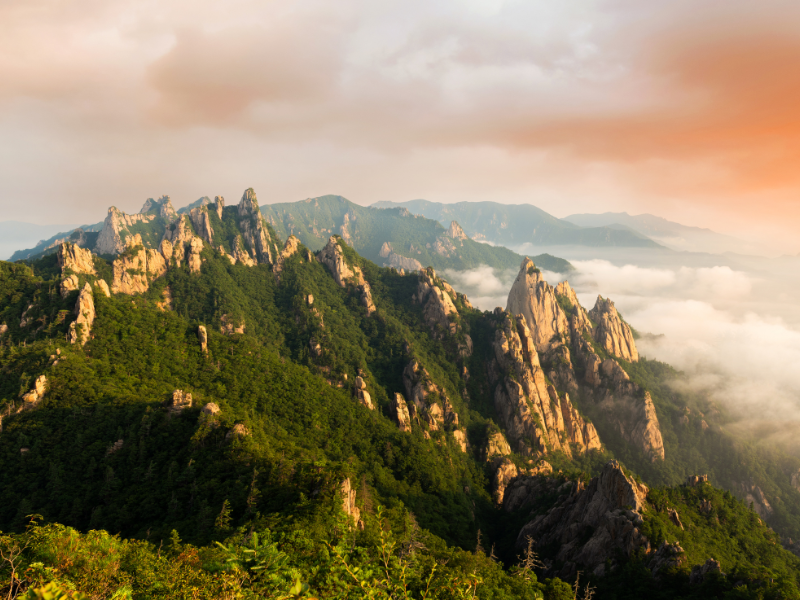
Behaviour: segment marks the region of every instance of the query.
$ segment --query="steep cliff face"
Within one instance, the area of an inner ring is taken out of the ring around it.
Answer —
[[[570,285],[568,281],[562,281],[555,288],[556,297],[566,303],[572,310],[567,312],[570,323],[570,333],[574,330],[581,331],[587,331],[592,329],[592,325],[587,312],[581,305],[574,290]]]
[[[362,304],[365,308],[368,316],[372,315],[376,310],[372,297],[370,285],[365,279],[361,270],[357,265],[350,265],[347,260],[336,236],[331,236],[325,248],[317,254],[317,260],[328,268],[337,284],[344,288],[349,283],[355,285],[360,291]]]
[[[494,387],[494,405],[503,426],[506,430],[513,447],[523,454],[544,453],[560,449],[569,455],[572,451],[571,443],[579,453],[600,447],[598,436],[593,426],[585,421],[573,407],[567,395],[560,399],[554,387],[547,385],[535,346],[535,341],[524,316],[520,314],[514,318],[507,312],[497,309],[495,315],[498,323],[493,344],[495,360],[490,367],[490,379]]]
[[[209,204],[192,209],[189,213],[189,217],[194,227],[201,239],[210,244],[213,244],[214,233],[211,224],[209,214]]]
[[[412,359],[405,368],[402,377],[408,400],[408,406],[410,417],[416,419],[430,431],[438,431],[446,424],[458,425],[459,421],[458,415],[454,410],[445,390],[434,383],[428,371],[416,359]]]
[[[137,224],[144,224],[153,222],[159,216],[153,213],[147,214],[134,214],[130,215],[123,212],[112,206],[110,207],[102,228],[98,236],[94,251],[98,254],[118,254],[124,251],[126,247],[126,238],[131,235],[130,228]]]
[[[169,241],[162,241],[160,250],[145,248],[140,236],[138,234],[127,238],[128,250],[113,261],[112,265],[114,277],[112,282],[111,291],[115,293],[133,294],[147,292],[150,282],[164,274],[168,268],[173,246]]]
[[[76,320],[71,323],[68,335],[69,342],[73,344],[79,343],[84,346],[90,338],[92,326],[96,316],[92,290],[90,284],[86,283],[78,297],[75,308]]]
[[[639,358],[638,354],[630,327],[620,317],[612,301],[598,296],[595,306],[588,314],[591,319],[597,324],[594,330],[594,338],[601,347],[611,355],[621,358],[630,362],[637,362]]]
[[[532,332],[537,351],[546,352],[559,343],[562,336],[569,333],[569,324],[565,314],[558,303],[554,289],[542,278],[540,271],[530,259],[526,257],[522,262],[520,270],[509,294],[506,309],[511,314],[523,314]]]
[[[154,214],[163,218],[168,221],[176,220],[177,214],[173,207],[169,196],[165,195],[156,200],[151,198],[146,201],[140,211],[140,214]]]
[[[274,242],[271,238],[266,222],[260,211],[254,190],[250,188],[245,191],[237,208],[239,220],[239,225],[246,248],[258,264],[273,264],[275,260]]]
[[[58,262],[63,277],[60,286],[60,290],[62,297],[68,296],[70,292],[78,289],[79,283],[78,274],[96,275],[92,252],[82,248],[72,243],[64,242],[58,247],[57,254]]]
[[[457,330],[456,320],[458,316],[457,309],[450,294],[436,284],[436,272],[430,267],[420,272],[418,287],[414,299],[423,305],[423,315],[427,324],[433,328],[439,327],[444,331],[450,334],[455,334]]]
[[[567,482],[554,489],[562,495],[559,502],[545,514],[540,515],[523,527],[517,539],[517,547],[524,548],[529,537],[535,541],[535,547],[559,547],[555,562],[562,566],[557,570],[551,567],[550,572],[564,577],[573,576],[578,569],[586,569],[601,576],[605,571],[607,564],[616,565],[618,552],[628,557],[638,550],[650,552],[650,543],[642,532],[643,521],[642,514],[646,507],[647,487],[626,476],[617,461],[609,461],[598,477],[593,478],[586,487],[580,482]],[[518,477],[505,491],[504,508],[509,510],[522,508],[540,492],[539,488],[552,487],[552,483],[536,478]]]

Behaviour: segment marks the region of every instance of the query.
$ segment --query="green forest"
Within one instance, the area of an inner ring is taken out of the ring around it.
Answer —
[[[458,299],[458,335],[448,335],[427,323],[421,304],[415,301],[421,275],[379,267],[342,244],[347,263],[362,270],[377,310],[369,316],[356,286],[341,287],[304,245],[276,271],[268,264],[245,268],[205,245],[201,273],[192,273],[187,264],[172,267],[139,296],[93,294],[96,316],[87,345],[67,343],[79,291],[62,296],[57,255],[19,263],[0,262],[0,390],[0,598],[413,598],[417,599],[800,598],[800,559],[781,547],[781,536],[800,536],[800,496],[783,474],[800,466],[793,458],[741,444],[722,432],[725,414],[713,418],[702,398],[678,396],[665,382],[679,375],[666,365],[649,360],[624,365],[633,379],[652,394],[664,433],[668,460],[654,465],[630,448],[587,400],[574,400],[597,427],[605,449],[571,457],[556,452],[546,456],[563,482],[589,479],[614,457],[650,486],[643,526],[654,549],[664,542],[680,542],[686,561],[653,575],[643,554],[620,558],[622,566],[602,577],[588,572],[563,579],[547,575],[555,557],[516,544],[520,526],[553,508],[558,498],[544,498],[517,513],[502,510],[492,502],[492,466],[482,455],[488,436],[501,428],[487,384],[488,342],[501,324],[493,314],[474,310]],[[448,398],[468,438],[467,452],[459,447],[452,422],[436,431],[416,425],[404,433],[390,416],[391,397],[404,390],[403,371],[412,359],[420,362]],[[767,492],[780,498],[769,526],[730,491],[743,470]],[[679,422],[686,405],[707,411],[712,432],[702,436],[698,422],[683,428]],[[112,257],[94,257],[96,275],[80,274],[80,282],[113,281]],[[23,397],[45,373],[48,387],[38,407],[20,412]],[[691,584],[692,568],[713,556],[725,573]],[[213,215],[213,225],[228,246],[237,234],[235,222]],[[357,378],[366,383],[376,408],[370,410],[355,400]],[[358,520],[342,508],[343,482],[354,489]],[[713,485],[682,486],[687,476],[707,472]],[[470,357],[458,353],[466,334],[476,343]],[[175,408],[174,391],[191,394],[191,404]],[[669,520],[669,509],[680,512],[682,529]],[[207,330],[207,349],[202,349],[198,331]],[[243,327],[243,334],[230,331],[228,322]]]

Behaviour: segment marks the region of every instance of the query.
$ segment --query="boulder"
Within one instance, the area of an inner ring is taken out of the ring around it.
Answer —
[[[249,437],[251,434],[250,430],[242,423],[236,423],[227,433],[225,437],[226,441],[230,441],[234,439],[240,439],[245,437]]]
[[[174,391],[171,398],[165,403],[169,414],[179,414],[184,410],[192,406],[192,394],[179,389]]]

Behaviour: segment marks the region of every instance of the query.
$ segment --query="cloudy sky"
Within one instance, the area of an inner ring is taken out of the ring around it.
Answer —
[[[0,5],[0,220],[98,222],[110,204],[135,212],[147,197],[167,193],[181,206],[203,195],[221,194],[236,200],[245,187],[255,187],[262,203],[297,200],[327,193],[339,193],[361,204],[422,198],[436,201],[483,200],[535,204],[561,217],[574,212],[647,212],[741,236],[770,240],[779,251],[800,252],[800,79],[800,3],[794,1],[654,1],[354,0],[324,1],[4,0]]]

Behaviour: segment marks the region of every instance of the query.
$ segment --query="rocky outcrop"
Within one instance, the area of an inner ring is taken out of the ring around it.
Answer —
[[[19,410],[28,410],[34,408],[39,405],[40,402],[48,390],[49,384],[45,375],[41,375],[34,381],[34,387],[26,393],[22,395],[22,405]]]
[[[568,395],[560,399],[555,389],[547,386],[536,348],[534,339],[523,315],[514,317],[498,308],[494,314],[498,324],[493,345],[495,359],[490,370],[490,380],[494,388],[494,405],[503,426],[517,451],[524,454],[543,453],[555,450],[562,450],[569,455],[573,446],[580,452],[601,447],[599,439],[593,426],[585,421],[571,404]]]
[[[423,307],[423,316],[427,324],[434,330],[438,329],[452,335],[459,331],[457,322],[458,312],[451,296],[440,284],[433,268],[429,267],[420,271],[417,290],[413,298],[417,302],[421,303]]]
[[[402,256],[394,252],[391,243],[387,242],[384,242],[380,250],[379,255],[386,260],[384,260],[384,266],[391,267],[399,270],[401,269],[405,271],[419,271],[423,268],[421,263],[415,259]]]
[[[145,202],[139,214],[154,214],[168,221],[172,221],[177,218],[177,214],[173,207],[169,196],[165,195],[156,200],[149,199]]]
[[[0,337],[1,337],[7,333],[9,328],[8,327],[7,323],[3,322],[5,323],[0,323]]]
[[[138,223],[144,223],[151,222],[158,216],[155,214],[135,214],[131,215],[121,212],[114,206],[110,207],[102,228],[98,236],[94,250],[98,254],[118,254],[122,252],[126,249],[126,240],[130,233],[129,228]]]
[[[251,436],[251,433],[247,426],[242,423],[237,423],[227,432],[225,437],[226,441],[231,441],[236,439],[240,439]]]
[[[389,408],[391,417],[393,418],[398,425],[399,429],[404,432],[410,432],[412,428],[411,418],[408,407],[404,398],[401,393],[395,393],[390,402]]]
[[[219,219],[222,220],[225,203],[224,197],[220,196],[216,196],[213,205],[213,209],[216,213]]]
[[[444,389],[433,382],[428,372],[416,359],[412,359],[406,367],[403,374],[403,381],[409,403],[408,407],[411,418],[417,418],[429,431],[439,431],[446,423],[458,425],[459,419]]]
[[[466,433],[461,429],[456,429],[451,433],[453,433],[453,437],[461,451],[465,453],[467,452],[468,444]]]
[[[508,458],[496,459],[495,470],[492,482],[492,489],[494,502],[498,505],[502,506],[506,489],[510,482],[519,475],[519,471],[512,461]]]
[[[678,543],[671,543],[663,542],[649,562],[648,567],[655,578],[663,570],[680,567],[687,562],[684,550]]]
[[[362,304],[365,308],[368,316],[372,315],[376,310],[372,297],[370,285],[364,277],[360,267],[356,265],[350,265],[347,260],[336,236],[331,236],[326,246],[317,254],[317,260],[328,268],[337,284],[344,288],[348,283],[357,286],[360,291]]]
[[[656,411],[649,392],[633,395],[615,395],[606,389],[606,395],[604,400],[600,402],[600,406],[606,413],[623,438],[649,457],[651,461],[664,460],[665,456],[664,444]]]
[[[167,241],[162,241],[161,250],[149,249],[145,248],[140,235],[136,234],[127,238],[127,250],[114,260],[112,266],[114,275],[111,288],[114,293],[134,294],[146,292],[149,288],[150,282],[166,273],[172,248],[171,244]]]
[[[209,205],[205,205],[192,209],[189,213],[189,217],[195,230],[201,239],[212,245],[214,234],[209,215]]]
[[[172,396],[165,404],[166,407],[169,414],[179,414],[187,408],[191,408],[193,402],[191,393],[185,392],[179,389],[173,392]]]
[[[360,404],[371,410],[375,408],[372,402],[371,396],[367,390],[367,386],[365,381],[360,375],[355,378],[355,394]]]
[[[73,344],[78,343],[84,346],[90,338],[92,325],[96,316],[92,289],[88,282],[83,288],[78,297],[75,308],[76,320],[71,323],[68,335],[69,342]]]
[[[238,321],[234,318],[224,313],[220,318],[221,325],[220,327],[220,331],[223,335],[244,334],[245,329],[245,325],[244,321]]]
[[[277,261],[273,268],[276,273],[280,273],[283,269],[284,264],[288,259],[299,251],[300,245],[301,243],[299,239],[293,235],[290,235],[285,244],[283,249],[278,256]]]
[[[561,343],[562,337],[569,334],[569,324],[565,314],[559,306],[554,289],[543,279],[540,271],[530,259],[526,257],[522,262],[520,270],[508,296],[507,311],[512,314],[522,314],[531,330],[537,351],[544,352],[550,350],[553,345]]]
[[[459,224],[455,221],[451,221],[450,225],[445,235],[446,235],[452,239],[463,240],[468,239],[468,237],[463,230]]]
[[[105,280],[99,279],[94,282],[95,287],[97,287],[105,297],[110,297],[111,293],[108,285]]]
[[[96,275],[92,252],[69,242],[62,242],[58,248],[57,252],[57,256],[62,275],[62,279],[60,283],[60,292],[62,297],[65,298],[72,292],[79,288],[79,274]]]
[[[612,301],[598,296],[595,306],[588,314],[590,318],[596,325],[593,332],[594,338],[601,347],[609,354],[631,362],[637,362],[639,358],[630,326],[621,319]]]
[[[752,509],[763,519],[765,520],[772,516],[774,510],[768,500],[759,486],[751,483],[742,483],[740,486],[740,492],[746,505],[752,505]]]
[[[239,225],[246,248],[258,264],[273,264],[275,260],[271,238],[266,221],[260,211],[254,190],[249,187],[244,193],[240,202],[237,207]]]
[[[200,345],[202,353],[207,353],[208,349],[208,336],[207,331],[205,326],[200,325],[197,332],[198,338]]]
[[[345,478],[340,485],[340,490],[342,501],[342,509],[346,515],[350,518],[353,526],[363,529],[363,524],[360,518],[360,510],[356,504],[356,491],[351,484],[350,478]]]
[[[555,287],[556,298],[562,300],[562,304],[566,304],[572,308],[567,313],[567,317],[571,322],[574,318],[575,324],[570,327],[571,331],[577,329],[578,331],[591,330],[592,325],[587,312],[580,303],[574,290],[570,285],[568,281],[563,281]]]
[[[484,451],[484,456],[485,460],[490,460],[497,456],[507,456],[512,453],[511,449],[505,437],[502,432],[498,431],[488,436],[488,437]]]
[[[697,565],[693,566],[689,580],[690,585],[698,585],[703,583],[708,578],[715,577],[724,577],[725,573],[722,572],[721,565],[718,561],[710,557],[703,565]]]
[[[217,404],[213,402],[210,402],[204,405],[199,416],[199,422],[213,428],[219,427],[220,423],[218,418],[221,414],[221,410]]]
[[[561,500],[545,514],[540,515],[522,528],[517,539],[517,547],[523,548],[528,538],[532,538],[537,548],[552,547],[559,548],[554,561],[562,566],[555,575],[571,576],[579,569],[586,569],[597,575],[603,575],[607,564],[615,566],[618,552],[628,557],[640,549],[649,552],[651,545],[642,532],[643,520],[642,515],[646,506],[647,487],[626,476],[617,461],[611,461],[604,466],[599,476],[594,478],[585,486],[580,482],[563,484],[566,488]]]

